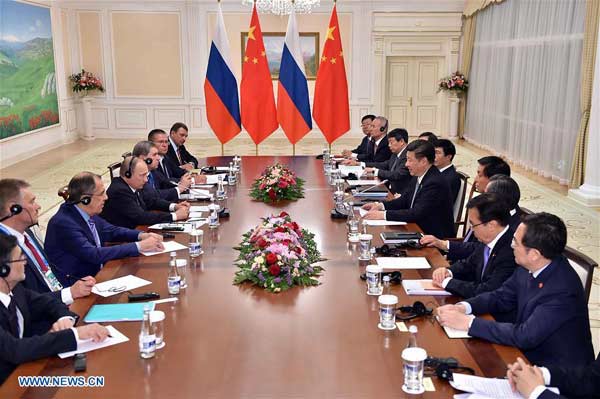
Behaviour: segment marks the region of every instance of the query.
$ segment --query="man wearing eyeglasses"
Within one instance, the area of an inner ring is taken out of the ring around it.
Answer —
[[[78,344],[90,340],[97,342],[105,340],[109,333],[106,328],[98,324],[89,324],[78,327],[74,327],[77,315],[69,311],[67,307],[53,296],[48,294],[41,294],[26,288],[21,283],[26,280],[26,266],[27,260],[17,243],[17,237],[6,235],[0,235],[0,385],[4,382],[17,365],[27,362],[78,349]],[[40,332],[33,331],[32,326],[45,323],[50,328]]]
[[[51,261],[60,266],[58,270],[57,276],[63,285],[69,285],[86,275],[96,275],[107,261],[133,256],[138,256],[141,252],[163,250],[162,236],[152,233],[145,233],[141,231],[114,226],[99,216],[107,199],[103,183],[99,176],[89,172],[82,172],[71,179],[68,186],[69,192],[68,200],[50,220],[48,224],[45,245],[46,251]],[[105,246],[108,242],[125,242],[125,244]]]
[[[443,305],[436,310],[441,325],[468,332],[470,336],[487,340],[494,343],[518,347],[530,361],[541,366],[558,365],[565,367],[584,366],[594,360],[586,296],[580,279],[563,254],[567,238],[567,231],[564,222],[556,216],[546,213],[540,213],[525,216],[514,234],[513,246],[516,263],[522,267],[516,269],[512,276],[498,289],[481,294],[454,305]],[[506,323],[475,317],[480,314],[515,311],[517,316],[514,322]]]
[[[51,263],[43,249],[43,245],[30,228],[38,223],[38,218],[41,207],[36,201],[36,197],[28,183],[18,179],[1,179],[0,184],[0,217],[5,220],[0,223],[0,235],[15,236],[18,244],[27,260],[26,271],[28,277],[22,284],[27,288],[40,293],[50,292],[59,300],[69,306],[77,298],[88,296],[95,283],[95,279],[88,275],[82,275],[82,279],[75,282],[69,287],[64,288],[56,276],[57,267]]]
[[[471,199],[467,205],[468,217],[473,231],[478,240],[485,245],[480,246],[466,259],[456,262],[448,268],[442,267],[435,270],[432,277],[434,285],[464,298],[470,298],[484,292],[492,291],[498,288],[512,275],[516,266],[513,251],[511,247],[512,234],[509,228],[510,215],[508,205],[497,196],[493,194],[483,194]],[[494,314],[497,320],[499,315],[504,320],[511,319],[515,316],[510,311],[509,314]]]

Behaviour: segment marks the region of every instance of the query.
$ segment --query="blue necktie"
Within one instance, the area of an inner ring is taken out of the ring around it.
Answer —
[[[148,181],[152,187],[156,189],[155,183],[154,180],[152,173],[149,173],[148,176]]]
[[[489,259],[490,253],[490,247],[486,245],[485,244],[483,255],[484,255],[482,271],[481,275],[482,279]]]
[[[97,231],[95,225],[95,223],[90,219],[88,222],[91,231],[95,241],[96,247],[100,248],[101,246],[101,242]]]

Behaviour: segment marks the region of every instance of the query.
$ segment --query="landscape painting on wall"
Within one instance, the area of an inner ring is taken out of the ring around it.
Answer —
[[[0,140],[9,137],[48,126],[57,124],[59,120],[51,23],[50,8],[9,0],[0,0]]]

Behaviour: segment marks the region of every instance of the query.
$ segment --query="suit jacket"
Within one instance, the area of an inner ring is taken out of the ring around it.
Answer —
[[[166,178],[170,179],[169,180],[178,182],[181,177],[188,172],[179,166],[177,162],[174,162],[169,158],[165,156],[159,164],[157,171],[162,172]]]
[[[596,398],[600,397],[600,353],[594,362],[582,367],[576,367],[570,368],[557,365],[548,367],[551,376],[550,385],[559,389],[562,395],[555,394],[546,389],[539,397],[544,399],[559,398],[565,398],[564,394],[569,396],[567,397]]]
[[[154,187],[161,193],[161,197],[166,200],[173,202],[179,200],[179,194],[172,180],[168,179],[164,173],[160,169],[156,169],[150,173],[152,174],[154,181]]]
[[[484,245],[482,245],[467,258],[455,263],[450,267],[453,277],[449,281],[445,289],[453,294],[458,295],[464,298],[470,298],[478,295],[484,292],[492,291],[498,288],[511,276],[515,269],[516,265],[513,250],[511,246],[512,238],[512,233],[508,229],[498,240],[495,245],[489,256],[487,264],[482,276],[484,256]]]
[[[178,199],[178,193],[173,184],[167,181],[168,187],[163,182],[163,187],[167,187],[169,188],[161,188],[161,177],[156,177],[155,171],[150,172],[148,181],[144,186],[141,192],[144,202],[148,204],[154,204],[154,209],[169,210],[169,206],[172,202],[176,202]]]
[[[147,204],[143,198],[142,193],[138,196],[121,177],[113,179],[107,191],[108,199],[101,214],[102,218],[115,225],[129,228],[133,228],[139,225],[150,225],[158,223],[167,223],[173,220],[171,214],[166,211],[169,209],[158,209],[162,212],[153,212],[149,210],[153,209],[153,203]]]
[[[390,158],[392,154],[389,148],[388,139],[386,134],[381,140],[377,146],[376,150],[374,152],[372,143],[369,144],[367,152],[362,154],[358,154],[357,160],[363,162],[385,162]]]
[[[367,162],[366,167],[373,167],[378,169],[378,177],[382,180],[388,179],[388,189],[394,193],[402,193],[407,187],[412,178],[408,169],[406,166],[406,151],[404,148],[399,157],[397,154],[392,154],[390,158],[383,162]]]
[[[472,232],[470,229],[465,236],[466,240],[461,242],[453,241],[449,241],[449,250],[446,258],[451,262],[466,258],[475,250],[482,245],[480,242]],[[523,214],[520,208],[517,206],[515,214],[510,216],[509,223],[509,229],[512,235],[520,223]]]
[[[110,260],[139,255],[137,247],[133,241],[137,241],[140,231],[114,226],[98,216],[92,217],[102,245],[107,242],[129,242],[120,245],[96,247],[96,243],[89,226],[78,212],[74,205],[68,204],[62,204],[57,212],[48,222],[45,244],[45,249],[51,261],[60,266],[56,275],[60,282],[65,286],[73,284],[75,278],[80,278],[88,275],[95,276],[103,265]],[[71,279],[67,275],[73,276]]]
[[[413,208],[410,207],[412,198],[417,185],[417,178],[413,177],[406,190],[402,193],[401,197],[390,201],[384,202],[385,209],[387,210],[386,219],[393,221],[400,221],[417,223],[422,230],[427,234],[431,234],[440,237],[451,237],[455,235],[454,230],[454,224],[451,198],[449,189],[437,168],[432,165],[422,178],[420,189],[416,193]]]
[[[456,171],[454,165],[450,165],[448,168],[441,172],[442,176],[446,181],[451,191],[451,198],[453,199],[453,203],[457,199],[461,184],[461,180],[460,177]]]
[[[71,316],[77,318],[76,314],[70,312],[66,306],[50,295],[37,293],[22,286],[20,283],[12,289],[13,298],[16,302],[17,306],[23,317],[23,338],[17,338],[11,333],[8,309],[0,303],[0,385],[4,382],[17,365],[27,362],[69,351],[75,350],[77,345],[74,333],[71,329],[64,330],[54,333],[46,333],[42,335],[35,335],[32,331],[32,325],[37,322],[46,322],[49,326],[58,319],[65,316]]]
[[[350,151],[353,153],[360,154],[366,153],[369,146],[369,144],[370,136],[366,135],[365,135],[362,140],[358,147]]]
[[[519,267],[513,274],[499,289],[479,295],[466,301],[471,305],[473,314],[481,314],[516,310],[517,314],[514,323],[501,323],[480,318],[474,319],[468,332],[471,336],[485,339],[494,343],[518,347],[531,363],[543,366],[556,365],[567,367],[583,366],[593,361],[593,351],[586,297],[579,277],[563,256],[558,256],[535,278],[524,268]]]
[[[183,165],[187,163],[192,163],[194,166],[194,168],[198,168],[198,161],[192,154],[188,152],[184,145],[179,146],[179,149],[182,160],[182,162],[180,162],[174,149],[169,139],[169,144],[168,151],[165,158],[169,158],[174,164],[179,166]]]

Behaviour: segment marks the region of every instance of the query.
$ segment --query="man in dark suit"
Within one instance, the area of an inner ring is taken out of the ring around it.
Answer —
[[[349,159],[342,161],[342,165],[360,165],[360,162],[383,162],[388,160],[392,154],[390,150],[387,137],[388,127],[388,120],[384,117],[378,115],[371,124],[370,133],[370,142],[366,153],[359,154],[356,159]]]
[[[171,160],[167,155],[170,144],[169,138],[166,132],[161,129],[152,129],[148,135],[148,140],[154,143],[157,147],[159,155],[159,163],[157,171],[163,174],[169,181],[179,182],[181,178],[187,179],[191,178],[190,174],[184,169],[179,167],[179,165]]]
[[[515,363],[509,366],[507,373],[507,377],[513,388],[526,398],[531,399],[554,399],[579,398],[596,398],[600,397],[600,354],[596,360],[585,366],[575,367],[566,367],[557,365],[546,367],[540,367],[528,365],[524,360],[519,357]],[[559,389],[560,395],[553,392],[544,387],[551,386]]]
[[[581,366],[589,363],[594,359],[586,298],[580,278],[563,255],[567,237],[566,225],[557,217],[546,212],[525,216],[514,234],[513,246],[516,263],[522,267],[516,269],[512,276],[497,290],[484,293],[454,305],[445,305],[437,309],[438,319],[442,325],[468,332],[470,336],[487,340],[494,343],[518,347],[530,361],[543,366],[554,365],[569,367]],[[513,323],[502,323],[473,316],[486,313],[516,311],[517,317]]]
[[[96,343],[102,341],[108,336],[108,330],[104,327],[97,324],[91,324],[79,327],[74,327],[77,315],[69,311],[67,307],[53,296],[48,294],[40,294],[26,288],[20,282],[24,281],[26,276],[25,269],[26,258],[17,244],[17,240],[15,236],[0,235],[0,385],[4,382],[15,368],[20,364],[65,352],[76,350],[81,340],[93,339]],[[39,335],[32,331],[32,326],[41,323],[45,323],[52,328]]]
[[[461,184],[461,180],[453,164],[452,165],[453,159],[456,154],[456,149],[454,145],[450,140],[444,139],[439,139],[434,143],[435,151],[435,160],[434,164],[440,171],[445,180],[446,180],[451,191],[453,202],[457,199]]]
[[[181,194],[189,189],[192,181],[188,179],[181,179],[176,186],[167,179],[162,173],[158,172],[159,160],[158,150],[156,145],[150,141],[139,141],[134,147],[132,151],[132,156],[136,157],[146,162],[149,172],[148,177],[148,181],[142,189],[144,201],[147,202],[157,201],[152,197],[157,197],[169,202],[178,201]]]
[[[170,128],[169,143],[169,147],[166,156],[168,158],[175,164],[188,171],[198,168],[198,161],[192,154],[188,152],[184,145],[188,136],[188,128],[184,123],[178,122]]]
[[[511,244],[513,234],[508,227],[509,211],[505,203],[494,194],[483,194],[471,199],[467,205],[468,218],[479,241],[483,244],[467,258],[454,263],[449,268],[441,267],[436,269],[433,273],[433,284],[463,298],[470,298],[485,292],[492,291],[500,287],[513,273],[516,265]]]
[[[372,173],[382,181],[388,180],[387,188],[393,193],[400,193],[405,190],[412,177],[406,166],[406,147],[408,143],[408,133],[405,129],[395,128],[388,135],[388,142],[392,155],[386,162],[370,162],[364,163],[365,168],[364,173]]]
[[[14,179],[1,179],[0,184],[0,217],[5,220],[0,224],[0,235],[15,236],[17,243],[27,260],[26,267],[27,279],[21,283],[27,288],[39,293],[49,293],[67,305],[71,304],[75,299],[88,296],[95,283],[95,279],[88,275],[81,275],[82,279],[72,282],[70,287],[64,288],[57,277],[58,269],[49,259],[40,242],[30,228],[38,223],[38,218],[41,207],[36,201],[36,197],[28,183],[22,180]]]
[[[436,135],[432,132],[427,132],[429,131],[419,134],[418,139],[430,142],[432,145],[436,145],[435,144],[438,139]]]
[[[455,234],[452,207],[452,201],[450,197],[450,191],[438,169],[433,166],[435,155],[434,147],[428,141],[416,140],[407,145],[407,160],[406,165],[413,177],[407,188],[399,198],[381,203],[370,203],[363,206],[363,208],[370,211],[363,217],[367,219],[376,219],[417,223],[426,234],[431,234],[451,237]]]
[[[148,179],[148,168],[145,162],[136,157],[126,157],[122,163],[119,177],[113,179],[107,191],[108,199],[100,216],[110,223],[119,226],[130,228],[134,228],[139,225],[152,225],[158,223],[166,223],[179,220],[187,220],[189,213],[189,203],[171,204],[165,201],[157,201],[150,203],[145,202],[141,192]]]
[[[369,144],[370,136],[370,127],[372,122],[375,118],[375,115],[368,114],[362,117],[361,122],[361,128],[364,136],[361,142],[358,147],[352,150],[343,150],[342,155],[347,158],[355,157],[359,155],[367,152]]]
[[[59,210],[50,220],[48,224],[45,244],[45,248],[50,260],[56,264],[61,265],[56,275],[63,284],[68,285],[82,276],[97,274],[104,264],[110,260],[133,256],[137,256],[142,252],[149,251],[162,250],[162,236],[112,225],[99,216],[105,204],[107,197],[101,177],[89,172],[82,172],[71,179],[68,186],[69,192],[68,201],[60,206]],[[107,242],[126,242],[125,244],[106,246]]]

